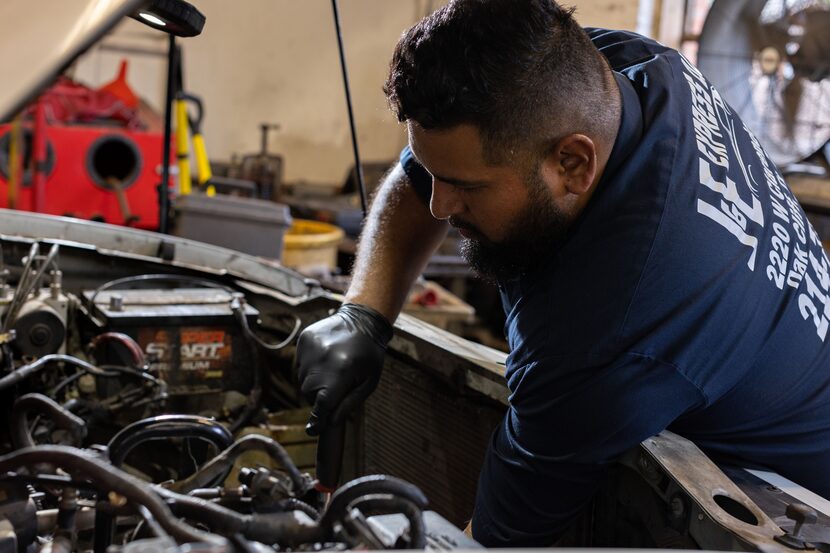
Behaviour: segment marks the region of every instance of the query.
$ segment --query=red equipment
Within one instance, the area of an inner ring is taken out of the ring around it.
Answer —
[[[98,220],[115,224],[131,224],[138,227],[153,230],[158,227],[158,203],[156,187],[160,182],[160,172],[163,138],[161,134],[100,127],[46,125],[46,174],[42,207],[36,211],[51,214]],[[24,129],[23,134],[24,167],[22,183],[18,190],[17,209],[35,211],[35,198],[32,175],[28,162],[32,133]],[[0,207],[7,207],[7,158],[2,155],[8,151],[11,125],[0,125]],[[119,202],[119,188],[123,188],[132,221],[127,220]]]
[[[16,208],[157,230],[159,222],[157,187],[161,180],[163,134],[158,124],[151,130],[129,103],[128,86],[125,79],[126,66],[122,64],[116,87],[113,82],[98,90],[92,90],[65,78],[61,79],[26,111],[18,152],[22,151],[22,176],[18,184]],[[11,137],[11,124],[1,124],[0,129],[0,207],[8,207],[9,156]]]

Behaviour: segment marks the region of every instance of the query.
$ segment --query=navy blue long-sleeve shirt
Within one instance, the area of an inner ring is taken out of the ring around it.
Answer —
[[[494,434],[482,468],[473,521],[474,537],[486,546],[549,546],[594,494],[611,462],[643,440],[668,427],[719,458],[774,470],[826,497],[830,497],[830,267],[819,240],[785,182],[759,144],[701,74],[677,52],[633,33],[590,29],[591,39],[610,62],[622,95],[622,121],[609,162],[589,204],[540,270],[500,284],[510,351],[506,371],[510,408]],[[428,193],[431,178],[406,149],[400,159],[415,188]]]

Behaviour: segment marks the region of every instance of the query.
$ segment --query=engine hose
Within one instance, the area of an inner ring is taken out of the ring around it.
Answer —
[[[392,496],[364,496],[350,504],[349,509],[356,508],[368,517],[373,515],[399,513],[404,515],[409,523],[409,539],[405,549],[425,549],[427,537],[422,510],[413,503],[400,497]]]
[[[129,452],[141,443],[153,440],[176,438],[196,438],[204,440],[215,446],[219,452],[227,448],[233,443],[233,437],[225,427],[212,419],[191,415],[163,415],[139,420],[127,426],[117,433],[110,441],[108,445],[108,452],[110,460],[115,467],[121,466]]]
[[[158,494],[152,492],[146,483],[76,448],[49,445],[23,449],[0,457],[0,473],[14,471],[23,466],[44,462],[58,466],[75,477],[89,479],[96,488],[122,496],[136,506],[144,505],[161,527],[180,543],[203,542],[219,546],[227,546],[227,540],[217,535],[201,531],[188,525],[177,518]]]
[[[155,377],[149,373],[134,368],[112,365],[104,365],[100,367],[94,367],[97,371],[89,371],[87,367],[81,367],[80,371],[64,379],[55,386],[50,392],[50,396],[55,397],[65,388],[77,380],[85,374],[93,374],[98,377],[107,378],[113,378],[123,375],[132,376],[146,381],[154,385],[159,390],[151,401],[163,401],[167,399],[167,385],[165,381]]]
[[[16,448],[34,447],[36,445],[29,432],[27,415],[34,412],[48,417],[58,428],[69,431],[79,446],[81,441],[86,435],[86,426],[84,420],[69,411],[50,398],[41,394],[31,393],[23,396],[16,400],[12,409],[11,418],[11,432],[12,440]]]
[[[286,547],[295,547],[299,545],[319,542],[328,533],[303,513],[295,511],[284,513],[244,515],[209,501],[176,493],[156,485],[156,490],[166,501],[175,515],[205,524],[215,532],[225,535],[240,534],[248,539],[267,544],[279,544]]]
[[[256,434],[250,434],[238,440],[205,465],[201,469],[184,480],[175,483],[169,488],[184,494],[199,488],[208,487],[209,483],[214,481],[229,471],[238,457],[242,454],[249,451],[260,451],[268,454],[271,458],[276,460],[288,475],[292,485],[292,491],[298,495],[302,495],[307,491],[309,484],[281,444],[268,437]]]
[[[94,337],[89,344],[89,350],[94,351],[100,344],[108,342],[113,342],[121,344],[127,348],[133,358],[133,363],[135,367],[145,367],[147,364],[146,358],[140,345],[131,337],[123,333],[115,332],[107,332]]]
[[[40,371],[51,364],[60,362],[75,366],[91,374],[98,376],[113,376],[110,372],[73,356],[61,354],[50,354],[44,356],[29,364],[22,366],[0,379],[0,391],[4,390],[17,384],[27,378]],[[149,380],[156,384],[160,381],[148,374],[124,367],[116,370],[142,378]]]
[[[364,496],[391,496],[404,499],[420,509],[426,508],[428,501],[422,491],[414,485],[394,477],[385,475],[372,475],[359,478],[346,483],[333,494],[326,510],[319,521],[322,527],[331,528],[336,520],[340,520],[348,514],[351,504]]]
[[[295,510],[303,512],[314,520],[318,520],[320,517],[320,513],[315,508],[301,500],[294,498],[289,498],[278,501],[273,507],[278,511],[283,512]]]

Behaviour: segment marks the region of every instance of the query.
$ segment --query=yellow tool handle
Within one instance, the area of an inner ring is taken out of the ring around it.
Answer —
[[[212,172],[208,158],[204,138],[200,133],[194,133],[193,138],[192,136],[194,154],[198,175],[197,181],[199,185],[203,185],[209,181],[212,176]]]
[[[181,195],[189,195],[192,190],[188,145],[188,121],[186,105],[186,101],[178,98],[175,102],[176,132],[177,160],[179,171],[179,191]]]

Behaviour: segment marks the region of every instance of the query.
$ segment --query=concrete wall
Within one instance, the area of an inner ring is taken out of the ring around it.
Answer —
[[[203,97],[207,109],[204,128],[209,154],[213,159],[227,160],[233,155],[259,150],[259,123],[266,122],[278,123],[283,127],[272,136],[269,149],[286,157],[286,179],[340,184],[353,160],[330,1],[322,0],[191,0],[208,18],[202,36],[183,40],[186,88]],[[420,17],[443,4],[444,0],[339,0],[362,157],[366,160],[394,159],[406,140],[403,130],[389,113],[381,90],[391,53],[400,34]],[[76,64],[75,77],[97,86],[114,77],[120,58],[130,59],[130,84],[161,112],[164,95],[166,37],[134,21],[127,21]],[[636,29],[638,0],[583,0],[575,2],[578,20],[584,25]]]

